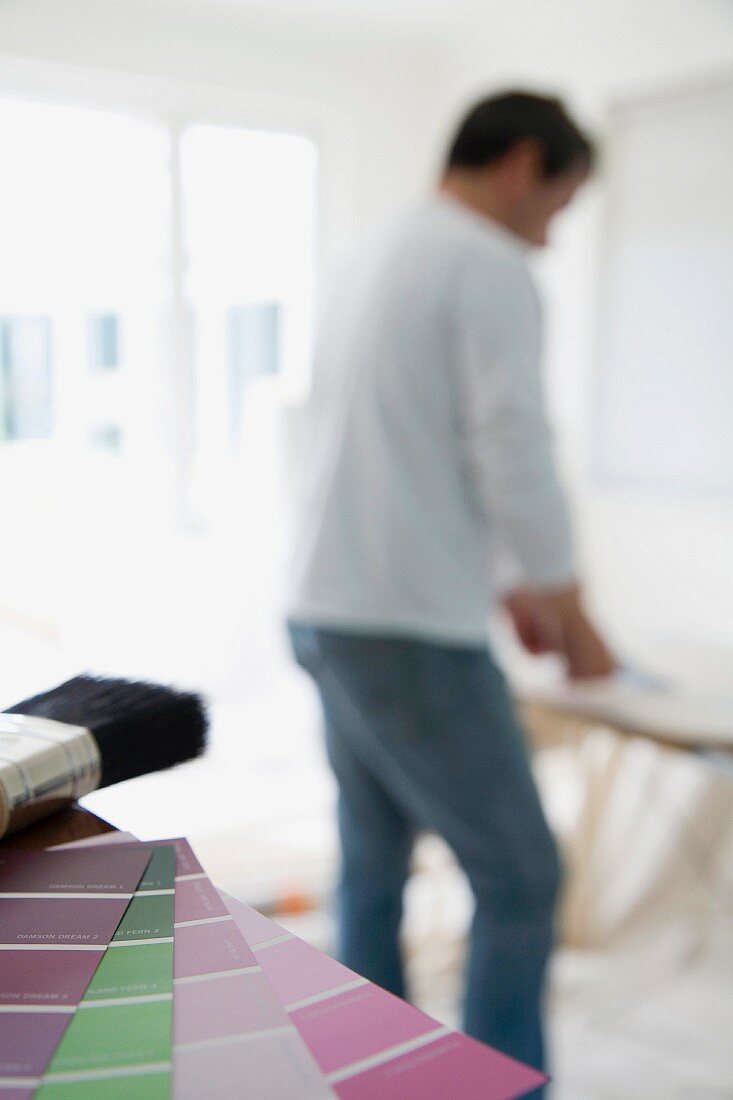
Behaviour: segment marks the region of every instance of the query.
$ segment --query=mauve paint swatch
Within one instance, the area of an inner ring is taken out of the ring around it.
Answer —
[[[32,852],[11,850],[0,854],[0,895],[11,893],[128,893],[134,890],[140,878],[140,852],[131,850],[115,850],[114,860],[107,859],[104,851],[92,848],[88,850],[69,849]]]
[[[0,943],[7,945],[44,945],[105,947],[114,934],[130,896],[121,894],[114,899],[100,899],[92,897],[85,899],[69,899],[60,895],[52,898],[14,898],[0,897]]]
[[[150,857],[145,851],[61,852],[5,852],[0,857],[0,1080],[2,1097],[31,1095],[66,1029],[106,947],[115,932]]]
[[[80,969],[80,953],[68,951],[44,951],[40,950],[18,951],[4,951],[0,956],[0,1005],[76,1005],[81,1000],[88,983],[86,972]],[[96,965],[100,954],[93,954],[89,964]],[[0,1100],[7,1100],[3,1093]]]

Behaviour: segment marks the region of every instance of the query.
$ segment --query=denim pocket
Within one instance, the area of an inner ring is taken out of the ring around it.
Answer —
[[[367,710],[371,713],[375,728],[380,731],[385,738],[415,742],[424,739],[428,735],[429,726],[423,696],[419,660],[410,643],[390,639],[382,645],[363,675],[362,690]]]

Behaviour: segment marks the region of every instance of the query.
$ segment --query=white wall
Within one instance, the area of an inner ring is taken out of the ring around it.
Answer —
[[[276,12],[274,7],[248,11],[245,5],[147,0],[5,0],[0,9],[0,82],[53,87],[69,80],[70,67],[83,67],[101,87],[122,81],[115,95],[130,95],[129,73],[138,74],[142,100],[158,97],[172,109],[185,87],[199,104],[236,101],[254,120],[299,126],[315,134],[323,149],[323,254],[326,264],[350,239],[429,183],[450,125],[458,111],[475,95],[506,84],[551,88],[566,96],[581,118],[602,133],[608,105],[615,98],[733,65],[733,6],[724,0],[476,0],[457,5],[431,3],[429,17],[406,20],[346,19],[322,0],[320,14]],[[623,634],[628,627],[647,635],[677,635],[733,645],[733,593],[728,574],[733,554],[733,502],[683,498],[671,501],[593,486],[588,479],[589,398],[596,356],[594,347],[599,241],[604,195],[602,181],[591,187],[558,231],[557,246],[544,264],[552,317],[548,358],[553,406],[561,432],[563,456],[576,499],[585,566],[593,581],[593,594],[605,618]]]
[[[176,95],[187,107],[195,101],[200,112],[211,115],[212,105],[220,104],[220,113],[239,109],[257,125],[271,123],[307,130],[322,147],[324,246],[326,259],[398,203],[426,186],[432,164],[433,132],[427,120],[435,116],[433,89],[436,85],[440,54],[428,39],[393,26],[387,33],[362,22],[355,24],[322,16],[269,14],[232,4],[202,3],[159,3],[155,0],[5,0],[0,7],[0,85],[63,87],[70,82],[58,63],[87,71],[87,87],[149,105],[175,109]],[[137,74],[138,92],[120,82],[120,74]],[[75,96],[83,96],[83,81],[74,81]],[[55,71],[42,71],[37,63],[51,62]]]
[[[548,361],[552,405],[560,432],[566,475],[572,486],[585,566],[599,610],[626,649],[651,652],[677,640],[733,647],[733,500],[659,496],[621,491],[592,484],[589,477],[590,394],[597,363],[596,320],[599,308],[598,272],[602,254],[602,226],[606,194],[601,176],[559,225],[554,249],[542,262],[551,306]],[[447,66],[442,100],[449,118],[454,104],[468,102],[489,84],[533,86],[562,93],[582,120],[603,138],[610,103],[733,68],[733,6],[723,0],[603,0],[504,0],[488,7],[457,34]]]

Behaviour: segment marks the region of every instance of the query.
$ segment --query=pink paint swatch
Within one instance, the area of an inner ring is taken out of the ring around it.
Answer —
[[[264,941],[258,940],[253,946],[256,957],[266,971],[268,979],[281,1003],[288,1005],[292,1002],[318,995],[358,978],[357,974],[348,970],[335,960],[295,936],[287,934],[283,928],[271,922],[271,933]],[[232,910],[236,920],[239,909]]]
[[[547,1080],[544,1075],[500,1054],[488,1047],[456,1032],[451,1032],[428,1044],[372,1068],[366,1069],[338,1083],[334,1088],[342,1100],[440,1100],[450,1097],[473,1098],[484,1100],[513,1100],[536,1088]]]
[[[405,1011],[404,1002],[395,997],[385,995],[383,990],[370,983],[365,983],[357,988],[330,996],[325,999],[291,1012],[290,1016],[312,1050],[324,1072],[330,1073],[370,1057],[376,1053],[435,1031],[439,1026],[434,1019],[417,1010]]]
[[[423,1013],[371,983],[232,898],[222,894],[276,994],[313,1053],[337,1095],[344,1100],[441,1100],[458,1095],[463,1100],[516,1100],[546,1082],[547,1076],[440,1024]]]
[[[197,874],[202,877],[176,880],[176,921],[174,955],[174,1093],[175,1100],[197,1100],[201,1095],[240,1096],[244,1087],[249,1095],[268,1100],[320,1100],[332,1095],[307,1048],[266,981],[258,963],[215,888],[203,874],[186,840],[175,842],[186,875]]]

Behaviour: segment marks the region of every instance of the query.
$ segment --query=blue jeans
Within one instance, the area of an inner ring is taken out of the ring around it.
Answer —
[[[471,885],[475,900],[468,965],[464,1026],[466,1033],[538,1068],[543,1068],[542,1003],[546,966],[553,942],[553,914],[561,876],[557,851],[543,815],[524,744],[503,677],[486,649],[447,646],[396,637],[369,637],[292,624],[289,631],[297,660],[316,681],[324,711],[328,757],[338,782],[338,820],[343,854],[339,894],[340,955],[344,964],[401,997],[406,993],[398,939],[403,897],[415,834],[424,829],[439,833],[452,848]]]

